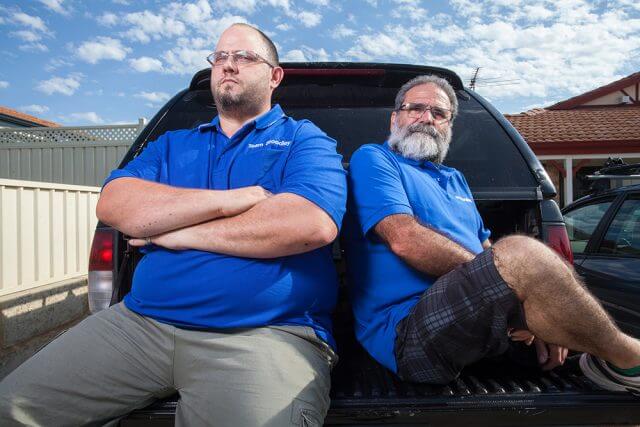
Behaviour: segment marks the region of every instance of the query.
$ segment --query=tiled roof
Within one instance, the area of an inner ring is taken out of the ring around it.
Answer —
[[[6,107],[0,106],[0,115],[3,115],[13,117],[17,119],[27,121],[43,127],[59,127],[60,125],[56,123],[41,119]]]
[[[538,109],[523,113],[505,116],[514,126],[529,144],[552,143],[581,143],[614,142],[618,143],[633,142],[640,143],[640,106],[633,106],[585,108],[566,110],[550,110]]]

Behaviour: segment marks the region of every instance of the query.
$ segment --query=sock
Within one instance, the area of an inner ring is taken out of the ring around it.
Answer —
[[[607,365],[613,370],[617,373],[618,373],[624,376],[630,377],[639,376],[640,374],[640,366],[636,366],[632,368],[624,369],[618,367],[608,362],[607,361]]]

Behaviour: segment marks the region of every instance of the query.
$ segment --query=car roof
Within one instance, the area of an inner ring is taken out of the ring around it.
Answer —
[[[610,195],[614,195],[631,191],[636,191],[640,190],[640,184],[632,184],[603,191],[599,191],[588,194],[574,201],[562,209],[564,211],[569,209],[579,203],[582,203],[589,200],[593,198]]]
[[[302,81],[307,82],[311,79],[320,84],[326,79],[333,82],[337,80],[352,80],[357,79],[360,85],[368,83],[373,86],[397,88],[412,78],[427,74],[434,74],[446,79],[456,91],[463,90],[464,86],[462,81],[456,73],[445,68],[419,65],[384,63],[335,62],[285,62],[280,64],[286,72],[282,85],[294,84]],[[196,73],[192,79],[189,90],[202,90],[209,89],[210,67]]]

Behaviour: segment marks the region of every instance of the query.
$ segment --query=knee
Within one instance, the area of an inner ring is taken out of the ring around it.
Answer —
[[[548,248],[541,242],[533,238],[522,235],[511,235],[501,239],[493,245],[494,252],[502,261],[521,262],[528,259],[528,262],[543,261],[540,258],[548,254]]]
[[[537,288],[542,282],[556,283],[566,278],[572,273],[559,256],[554,251],[538,240],[522,235],[512,235],[499,240],[494,246],[494,261],[497,268],[507,283],[522,290],[532,287]]]

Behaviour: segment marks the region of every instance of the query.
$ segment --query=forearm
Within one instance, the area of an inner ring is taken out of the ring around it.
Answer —
[[[263,201],[244,213],[233,217],[219,219],[180,230],[173,233],[179,247],[188,248],[236,256],[256,258],[274,258],[307,252],[331,243],[337,235],[337,227],[327,213],[309,201],[297,195],[284,193]]]
[[[179,188],[134,178],[119,178],[106,185],[101,194],[96,211],[99,219],[128,235],[135,237],[144,237],[158,234],[221,217],[233,213],[234,195],[229,191],[222,191]]]
[[[408,215],[395,215],[386,218],[377,225],[375,230],[395,254],[412,267],[427,274],[438,277],[447,273],[462,264],[473,259],[475,255],[462,246],[443,235],[419,223],[412,217]]]

